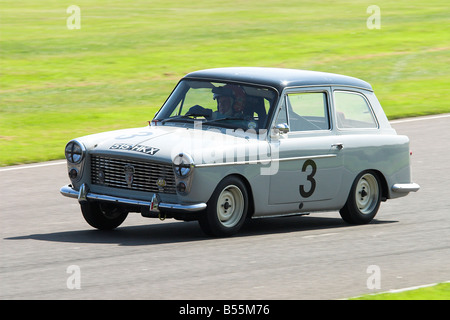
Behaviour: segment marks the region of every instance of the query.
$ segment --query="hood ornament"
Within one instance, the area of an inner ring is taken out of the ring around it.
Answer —
[[[135,170],[134,166],[130,165],[131,164],[126,164],[124,167],[125,180],[129,188],[133,187],[132,186],[133,181],[134,177]]]

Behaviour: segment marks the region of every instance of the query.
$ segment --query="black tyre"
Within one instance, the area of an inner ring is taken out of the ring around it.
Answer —
[[[357,176],[352,186],[346,203],[340,211],[340,214],[343,220],[351,224],[365,224],[370,222],[376,215],[380,206],[382,193],[380,180],[374,172],[370,171],[364,171]]]
[[[81,204],[81,210],[84,218],[88,224],[95,228],[102,230],[110,230],[115,228],[121,225],[126,218],[128,214],[124,209],[118,206],[111,204],[101,204],[97,202],[85,202]]]
[[[204,232],[208,235],[221,237],[230,236],[237,233],[244,224],[248,210],[248,194],[244,183],[238,178],[230,175],[221,181],[216,188],[207,204],[207,208],[203,215],[200,217],[199,222],[200,226]]]

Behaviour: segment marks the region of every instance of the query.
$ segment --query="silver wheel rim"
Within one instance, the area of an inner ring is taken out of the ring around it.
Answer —
[[[362,214],[369,214],[373,211],[377,204],[379,195],[379,189],[377,181],[375,177],[371,174],[364,174],[359,180],[357,184],[355,194],[356,204],[358,208]]]
[[[229,228],[237,225],[241,218],[243,214],[244,210],[244,199],[243,195],[241,191],[238,187],[234,185],[230,185],[223,189],[218,198],[217,205],[217,214],[219,222],[224,226]]]

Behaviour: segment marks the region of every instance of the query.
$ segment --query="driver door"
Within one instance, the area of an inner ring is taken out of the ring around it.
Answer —
[[[278,160],[278,169],[273,172],[270,177],[270,183],[269,204],[279,204],[317,202],[333,199],[338,192],[341,182],[343,159],[342,155],[343,147],[338,138],[331,129],[330,108],[331,89],[327,87],[310,89],[298,89],[285,92],[283,104],[280,108],[273,126],[281,128],[280,133],[271,135],[271,145],[272,163]]]

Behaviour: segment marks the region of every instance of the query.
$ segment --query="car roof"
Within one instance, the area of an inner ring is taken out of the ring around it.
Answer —
[[[263,85],[273,87],[280,92],[285,88],[289,87],[312,86],[331,86],[333,85],[354,87],[372,91],[371,85],[365,81],[352,77],[337,74],[322,72],[293,69],[277,68],[253,67],[230,67],[228,68],[218,68],[201,70],[189,73],[183,78],[188,79],[197,79],[241,82],[246,83]]]

